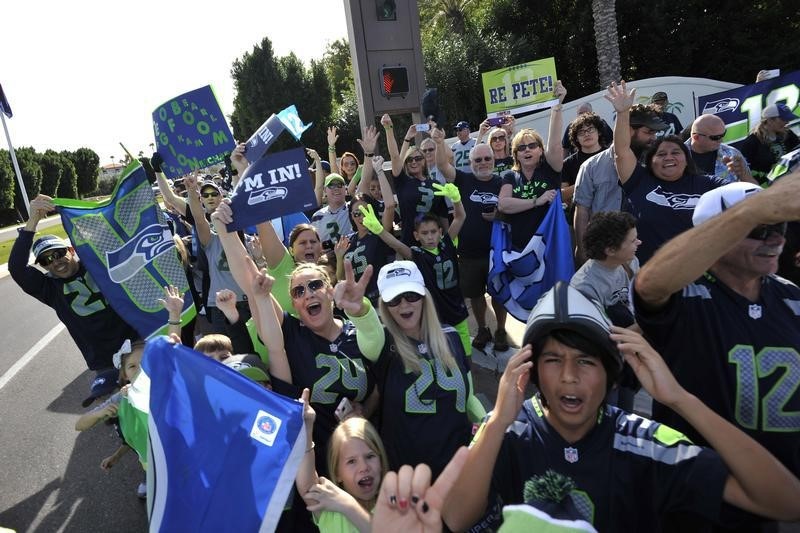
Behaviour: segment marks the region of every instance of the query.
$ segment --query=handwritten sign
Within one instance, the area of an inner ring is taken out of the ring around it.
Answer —
[[[558,103],[558,99],[553,95],[557,79],[554,57],[548,58],[512,66],[488,72],[482,74],[483,88],[487,114],[519,113],[533,111],[550,107]]]

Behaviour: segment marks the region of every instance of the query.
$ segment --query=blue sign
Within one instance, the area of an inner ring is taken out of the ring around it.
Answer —
[[[227,225],[228,231],[234,231],[281,216],[315,208],[317,204],[303,148],[295,148],[269,155],[252,163],[247,169],[234,190],[230,204],[234,214],[234,222]]]
[[[760,121],[763,108],[773,103],[784,102],[796,114],[800,114],[800,71],[795,71],[783,76],[713,94],[698,97],[698,108],[701,114],[715,114],[725,122],[727,129],[723,142],[735,145],[746,138],[752,128]]]
[[[292,105],[281,111],[278,115],[272,114],[248,140],[246,144],[246,154],[248,161],[254,162],[261,158],[271,145],[284,130],[288,131],[299,141],[303,132],[311,126],[311,123],[307,125],[303,124],[299,117],[295,106]]]
[[[225,155],[231,152],[235,146],[233,136],[211,87],[208,85],[176,97],[159,106],[153,113],[152,118],[157,150],[164,157],[163,172],[169,178],[176,178],[196,170],[223,163]]]

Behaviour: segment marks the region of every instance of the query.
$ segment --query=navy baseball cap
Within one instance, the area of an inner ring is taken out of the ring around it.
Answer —
[[[95,401],[95,399],[111,394],[117,389],[118,385],[119,370],[115,369],[108,369],[106,370],[98,371],[90,387],[90,396],[81,402],[83,407],[87,407]]]
[[[39,263],[39,257],[45,252],[54,249],[70,248],[71,247],[70,243],[62,239],[55,235],[44,235],[35,241],[32,248],[32,253],[36,259],[35,263]]]
[[[463,129],[470,129],[470,124],[466,121],[461,121],[456,124],[455,129],[457,131]]]

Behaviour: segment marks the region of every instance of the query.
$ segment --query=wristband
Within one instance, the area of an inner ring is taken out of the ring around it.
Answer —
[[[315,444],[312,440],[311,445],[307,450],[306,448],[305,453],[308,453],[314,450],[315,446]]]
[[[405,138],[404,141],[407,143],[412,143],[414,140],[414,138],[408,139],[409,138]]]
[[[328,150],[331,151],[335,151],[335,146],[331,145],[329,145]]]
[[[373,157],[374,155],[375,154],[371,152],[369,153],[365,152],[364,155],[366,157]]]
[[[180,320],[176,321],[168,320],[167,324],[170,325],[181,325],[181,321]]]
[[[391,124],[384,126],[384,129],[393,129],[393,125]]]

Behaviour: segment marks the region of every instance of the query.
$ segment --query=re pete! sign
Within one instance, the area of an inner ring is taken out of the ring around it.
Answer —
[[[522,113],[547,108],[558,103],[558,99],[554,97],[554,90],[557,78],[554,57],[548,58],[516,65],[488,72],[482,74],[483,88],[487,114]]]
[[[152,116],[153,126],[157,149],[164,159],[163,171],[168,178],[176,178],[195,170],[223,162],[226,154],[232,151],[235,146],[233,136],[220,108],[211,86],[208,85],[175,97],[156,108]]]

